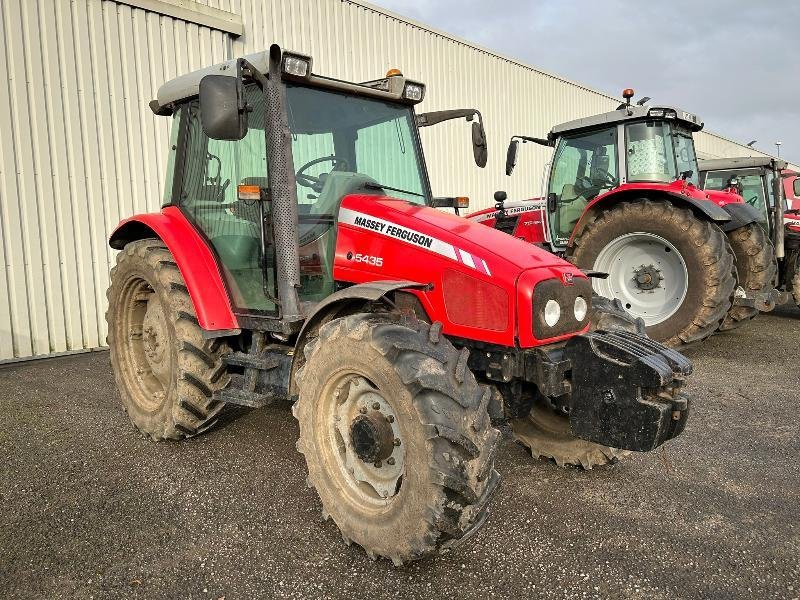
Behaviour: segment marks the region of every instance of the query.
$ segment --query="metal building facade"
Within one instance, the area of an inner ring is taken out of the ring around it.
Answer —
[[[554,123],[615,108],[619,100],[355,0],[0,0],[0,73],[6,74],[0,88],[0,361],[96,348],[105,345],[105,292],[114,255],[105,242],[110,231],[123,216],[158,209],[163,194],[162,181],[168,147],[168,120],[154,117],[147,105],[160,84],[176,75],[229,58],[262,50],[275,43],[313,55],[315,72],[356,81],[375,79],[394,66],[429,85],[422,110],[479,107],[486,122],[490,155],[486,169],[478,169],[472,161],[468,126],[462,122],[449,122],[422,132],[434,191],[442,195],[469,195],[475,209],[489,204],[495,189],[506,189],[512,198],[538,196],[548,151],[526,145],[513,178],[503,175],[506,143],[512,134],[544,135]],[[760,153],[720,137],[701,132],[697,150],[709,157]]]

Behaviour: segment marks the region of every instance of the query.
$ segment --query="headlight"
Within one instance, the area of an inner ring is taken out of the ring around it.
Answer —
[[[307,77],[311,72],[311,59],[308,57],[296,55],[285,54],[283,60],[283,69],[284,73],[298,77]]]
[[[418,102],[422,100],[424,95],[424,86],[419,84],[413,83],[406,83],[403,93],[403,97],[414,102]]]
[[[591,306],[592,289],[590,280],[582,275],[577,275],[572,278],[571,283],[566,283],[560,278],[547,279],[540,281],[535,285],[532,300],[532,317],[533,335],[538,340],[545,340],[559,337],[580,331],[586,327]]]
[[[588,306],[586,300],[582,296],[578,296],[575,300],[574,305],[574,316],[577,321],[582,322],[586,316],[588,311]]]
[[[546,302],[544,313],[544,318],[545,322],[548,326],[553,327],[558,323],[561,315],[561,308],[559,304],[556,300],[551,299]]]

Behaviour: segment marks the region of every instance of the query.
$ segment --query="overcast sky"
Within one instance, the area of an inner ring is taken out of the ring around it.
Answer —
[[[639,98],[644,95],[698,114],[710,130],[743,143],[757,139],[756,148],[775,154],[775,141],[783,141],[779,155],[796,164],[800,162],[800,0],[674,0],[667,2],[637,2],[614,0],[373,0],[373,3],[517,59],[616,96],[626,87],[634,87]]]

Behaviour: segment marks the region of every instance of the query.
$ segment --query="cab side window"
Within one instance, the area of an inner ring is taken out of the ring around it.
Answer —
[[[238,141],[211,140],[203,133],[198,101],[194,100],[181,107],[179,143],[176,165],[176,202],[184,213],[205,236],[217,254],[232,301],[237,309],[270,313],[275,311],[275,303],[263,290],[274,288],[274,270],[261,271],[265,258],[261,252],[261,227],[258,201],[247,202],[238,200],[238,185],[257,185],[266,193],[268,187],[263,95],[257,87],[250,85],[245,87],[249,104],[254,108],[249,117],[249,128],[245,137]],[[267,218],[270,202],[262,202]],[[271,265],[271,256],[266,256],[267,265]]]

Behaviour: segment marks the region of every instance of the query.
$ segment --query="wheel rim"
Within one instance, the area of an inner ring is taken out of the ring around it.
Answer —
[[[322,426],[315,428],[316,445],[328,467],[328,473],[336,479],[341,490],[351,501],[364,508],[382,508],[400,493],[405,469],[405,449],[402,432],[393,402],[385,397],[374,383],[360,373],[347,372],[332,376],[324,387],[320,404],[322,421]]]
[[[121,317],[118,322],[118,334],[120,338],[118,345],[120,363],[127,375],[126,379],[135,402],[145,411],[155,411],[163,404],[169,384],[171,369],[171,352],[166,317],[163,307],[152,287],[145,279],[134,277],[126,282],[120,296]]]
[[[628,311],[637,317],[641,317],[647,326],[656,325],[665,321],[677,312],[685,300],[689,288],[688,273],[684,259],[675,246],[663,237],[651,233],[638,232],[626,234],[613,240],[600,252],[595,262],[594,269],[610,274],[607,279],[594,278],[593,285],[596,292],[602,296],[620,299]]]

